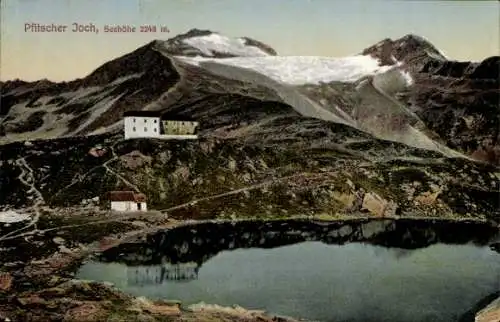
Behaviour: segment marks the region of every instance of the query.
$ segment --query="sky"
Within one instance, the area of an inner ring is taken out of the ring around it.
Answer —
[[[343,56],[353,55],[385,38],[397,38],[409,33],[424,36],[450,58],[458,60],[480,60],[500,53],[500,1],[375,0],[129,0],[3,0],[1,6],[0,51],[0,81],[18,78],[29,81],[45,78],[54,81],[70,80],[85,76],[107,61],[127,53],[155,39],[167,39],[193,28],[213,30],[229,36],[247,36],[263,42],[274,48],[280,55]],[[104,25],[129,25],[137,28],[141,25],[155,25],[158,32],[140,33],[104,33]],[[24,27],[26,23],[68,25],[67,32],[27,32]],[[93,23],[101,32],[79,33],[71,32],[73,23],[84,24]],[[167,27],[170,32],[159,32],[161,26]]]

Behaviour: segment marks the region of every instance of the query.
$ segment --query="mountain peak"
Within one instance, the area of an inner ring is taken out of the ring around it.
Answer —
[[[406,41],[410,41],[417,42],[421,44],[430,45],[432,45],[427,39],[421,36],[415,34],[409,33],[411,34],[407,34],[397,40]]]
[[[207,36],[214,33],[219,33],[208,30],[199,29],[195,28],[193,28],[184,34],[178,35],[184,38],[198,37],[201,36]]]
[[[427,39],[421,36],[413,34],[408,34],[396,40],[395,43],[402,47],[406,46],[411,48],[408,49],[419,50],[426,50],[430,52],[427,54],[434,54],[445,60],[447,59],[445,55]]]
[[[277,55],[276,51],[269,46],[259,41],[246,37],[230,37],[213,31],[194,28],[182,34],[176,36],[165,41],[159,41],[156,43],[158,49],[167,55],[182,56],[188,56],[192,57],[197,56],[203,57],[220,58],[236,57],[273,56]]]
[[[389,38],[386,38],[367,48],[362,51],[362,55],[369,55],[378,59],[382,65],[392,65],[398,63],[404,63],[412,65],[418,69],[430,61],[443,62],[448,61],[447,57],[430,42],[425,38],[421,36],[413,34],[407,34],[400,38],[394,40]]]

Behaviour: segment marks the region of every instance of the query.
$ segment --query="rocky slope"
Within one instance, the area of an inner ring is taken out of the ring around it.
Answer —
[[[397,94],[398,98],[425,123],[427,127],[435,133],[437,138],[448,146],[482,161],[490,162],[498,165],[500,160],[500,57],[496,56],[487,58],[480,62],[464,62],[449,60],[442,53],[426,40],[419,36],[409,35],[397,40],[386,39],[375,45],[364,50],[362,54],[369,54],[380,59],[385,64],[392,64],[396,61],[403,62],[404,68],[411,71],[414,81],[411,87],[407,90]]]
[[[495,154],[498,126],[498,87],[494,81],[496,57],[456,72],[461,63],[449,61],[424,39],[410,35],[395,41],[387,40],[367,49],[359,56],[335,59],[322,57],[280,57],[266,45],[247,38],[231,39],[210,31],[194,30],[165,41],[155,41],[101,66],[85,78],[63,83],[10,81],[2,84],[0,168],[0,205],[5,208],[81,205],[111,189],[124,188],[145,192],[153,209],[166,209],[181,205],[171,211],[175,217],[284,216],[296,213],[304,214],[353,215],[367,213],[377,216],[403,215],[480,217],[497,220],[499,215],[497,194],[500,188],[496,159],[483,156]],[[123,141],[121,114],[134,109],[160,110],[197,119],[201,125],[201,140],[196,142],[145,140]],[[460,119],[469,122],[467,127],[442,126],[444,121],[454,122]],[[91,149],[102,147],[108,152],[99,157],[92,156]],[[483,164],[467,159],[466,154],[487,162]]]
[[[202,88],[196,88],[196,100],[202,101],[206,93],[211,95],[253,92],[251,88],[247,89],[245,83],[229,82],[196,70],[195,75],[186,77],[182,81],[179,72],[194,73],[173,65],[173,55],[189,56],[230,57],[243,53],[250,55],[271,55],[275,53],[271,48],[255,40],[248,38],[229,39],[212,32],[194,29],[183,35],[180,35],[166,41],[153,41],[128,54],[113,60],[98,68],[83,79],[77,79],[69,82],[55,83],[45,80],[29,83],[18,80],[2,83],[0,118],[0,143],[4,143],[29,139],[64,137],[78,135],[87,135],[97,130],[106,132],[115,130],[108,127],[120,121],[124,111],[155,107],[163,109],[176,102],[191,103],[182,99],[194,88],[181,85],[186,82],[193,86],[206,83]],[[235,49],[235,53],[216,51],[221,49],[209,47],[214,41],[216,45],[226,39],[229,50]],[[266,90],[254,85],[257,99],[272,100],[272,94],[269,98],[258,94]],[[189,45],[188,41],[195,41],[201,38],[196,47]],[[241,94],[241,99],[254,96]]]
[[[246,138],[246,133],[260,131],[258,125],[266,123],[272,117],[250,107],[236,114],[232,110],[241,105],[282,106],[275,115],[297,114],[350,125],[383,139],[404,143],[414,147],[434,150],[453,157],[464,155],[498,165],[499,91],[499,57],[491,57],[480,63],[450,61],[425,39],[412,34],[396,40],[386,39],[364,50],[360,56],[337,59],[322,57],[281,57],[269,46],[245,37],[232,39],[210,31],[194,29],[165,41],[154,41],[130,53],[105,64],[83,79],[60,83],[43,80],[35,82],[11,81],[2,84],[0,134],[0,144],[31,139],[43,139],[119,131],[122,112],[134,109],[151,109],[184,113],[199,118],[208,136],[236,136]]]
[[[367,134],[342,125],[311,119],[303,119],[297,116],[275,122],[271,132],[287,130],[283,125],[301,123],[312,129],[301,136],[291,136],[285,145],[264,136],[261,143],[240,141],[236,139],[203,139],[199,141],[121,140],[115,136],[107,135],[34,142],[27,146],[18,142],[4,146],[0,154],[2,159],[0,201],[4,206],[19,208],[30,206],[54,208],[64,206],[84,205],[103,196],[106,191],[116,189],[130,189],[143,192],[149,197],[149,208],[167,211],[174,218],[279,217],[297,215],[359,216],[369,214],[373,216],[396,216],[472,217],[499,220],[498,192],[500,185],[496,168],[463,159],[447,159],[434,152],[409,148],[404,145],[374,139]],[[107,152],[97,158],[89,152],[98,144]]]

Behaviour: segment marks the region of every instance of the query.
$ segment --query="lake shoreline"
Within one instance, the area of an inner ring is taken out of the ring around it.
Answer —
[[[471,218],[456,219],[399,217],[395,218],[352,217],[346,218],[321,218],[299,217],[257,220],[255,219],[194,221],[190,220],[177,221],[162,215],[147,217],[142,214],[135,214],[127,217],[126,221],[115,218],[116,214],[107,214],[109,222],[97,224],[102,218],[95,215],[84,214],[80,217],[51,217],[50,220],[60,227],[66,227],[59,230],[48,230],[43,234],[28,235],[27,246],[20,242],[18,253],[23,251],[23,247],[32,248],[34,243],[45,247],[43,252],[27,253],[22,259],[5,256],[0,275],[0,317],[8,318],[12,321],[22,321],[30,316],[41,321],[56,319],[72,321],[68,312],[78,317],[82,321],[84,312],[96,312],[97,316],[119,316],[124,312],[136,317],[147,316],[155,321],[183,321],[192,317],[200,321],[217,321],[225,317],[233,321],[272,321],[273,317],[267,316],[263,312],[251,313],[242,309],[232,310],[212,307],[209,311],[190,312],[176,304],[141,300],[125,294],[121,291],[104,283],[74,280],[75,272],[90,255],[104,252],[120,244],[142,239],[146,236],[165,229],[170,230],[182,227],[190,227],[206,223],[223,224],[241,222],[274,222],[281,221],[304,222],[316,222],[320,224],[342,224],[360,222],[371,220],[407,220],[414,219],[426,222],[462,222],[466,224],[485,224],[498,228],[498,222]],[[135,311],[124,311],[127,306],[135,307]],[[284,318],[276,321],[294,321]]]

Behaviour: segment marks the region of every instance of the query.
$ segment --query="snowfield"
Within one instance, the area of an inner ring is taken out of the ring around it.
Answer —
[[[21,214],[14,211],[9,210],[7,211],[0,212],[0,223],[15,223],[28,220],[32,217],[26,214]]]
[[[393,66],[380,66],[378,60],[368,55],[353,56],[338,58],[314,56],[276,56],[254,57],[217,58],[191,57],[176,56],[178,58],[187,63],[201,66],[205,62],[213,62],[221,64],[253,70],[281,83],[293,85],[328,83],[333,81],[348,82],[354,82],[363,77],[387,71]]]
[[[378,59],[365,55],[338,58],[307,56],[277,56],[255,57],[219,58],[209,58],[177,56],[177,58],[189,64],[194,64],[220,76],[245,82],[255,83],[273,89],[284,101],[302,115],[337,123],[345,124],[367,132],[381,139],[403,143],[413,147],[436,151],[451,157],[461,157],[462,155],[431,139],[423,132],[409,124],[399,127],[394,127],[391,121],[394,117],[401,117],[415,120],[416,125],[422,123],[415,115],[391,96],[397,92],[404,90],[414,82],[410,74],[402,68],[402,63],[394,59],[394,65],[388,66],[380,66]],[[356,88],[363,100],[357,110],[369,111],[365,117],[358,117],[345,112],[341,107],[333,105],[326,107],[319,104],[314,100],[300,92],[292,85],[314,84],[325,83],[334,81],[345,82],[360,82]]]
[[[213,32],[212,34],[204,36],[193,37],[183,40],[184,43],[200,50],[204,54],[208,56],[214,56],[214,52],[225,53],[231,54],[237,56],[268,56],[270,55],[257,47],[253,46],[247,45],[245,39],[239,38],[230,38]]]

